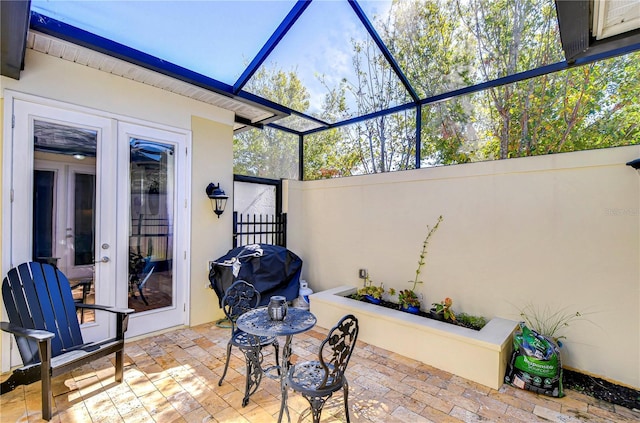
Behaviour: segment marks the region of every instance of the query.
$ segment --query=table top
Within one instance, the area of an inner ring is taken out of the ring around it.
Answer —
[[[261,336],[286,336],[304,332],[312,328],[316,324],[317,320],[315,316],[307,310],[290,307],[284,320],[280,321],[271,320],[268,314],[267,307],[261,307],[249,311],[241,315],[238,319],[236,323],[239,329],[250,334]]]

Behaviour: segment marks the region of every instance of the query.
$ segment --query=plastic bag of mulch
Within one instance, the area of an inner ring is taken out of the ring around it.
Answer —
[[[514,349],[505,376],[505,383],[518,388],[553,397],[563,397],[562,368],[559,347],[551,338],[539,334],[521,322],[519,331],[515,333],[513,340]]]

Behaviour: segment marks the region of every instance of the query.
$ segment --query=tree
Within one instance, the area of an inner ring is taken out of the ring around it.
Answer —
[[[639,65],[636,53],[542,76],[513,84],[492,88],[482,93],[485,98],[477,103],[478,121],[491,122],[491,134],[486,131],[488,145],[492,145],[490,157],[504,158],[569,151],[639,142],[632,116],[637,103]],[[527,0],[507,1],[498,0],[490,3],[475,1],[465,3],[467,12],[459,3],[462,18],[477,39],[481,75],[487,80],[542,66],[563,59],[557,32],[557,19],[553,5]],[[620,126],[627,128],[622,137],[614,135]],[[601,132],[606,127],[610,133]]]
[[[324,179],[336,177],[350,176],[358,161],[358,155],[352,144],[348,142],[343,130],[335,128],[306,136],[304,140],[304,180]],[[346,90],[346,80],[341,80],[339,87],[330,87],[326,84],[324,76],[319,76],[320,80],[327,91],[324,100],[323,111],[319,118],[325,121],[331,122],[347,118],[349,112],[345,96]]]
[[[498,0],[489,2],[477,0],[473,0],[463,3],[458,0],[457,5],[461,20],[469,32],[474,35],[477,49],[477,69],[482,82],[532,69],[561,60],[562,54],[558,37],[556,14],[552,4],[531,0]],[[485,116],[489,116],[493,126],[493,134],[499,141],[499,158],[503,159],[511,156],[514,150],[519,151],[527,150],[526,145],[529,140],[528,116],[538,110],[532,107],[532,99],[536,88],[548,86],[545,79],[548,75],[536,80],[531,80],[525,84],[512,84],[491,88],[485,92],[491,101],[491,110],[485,110]],[[513,146],[513,125],[519,126],[526,147]],[[518,121],[513,115],[515,102],[518,116],[524,116],[524,120]],[[488,106],[487,102],[483,101],[484,105]]]
[[[298,179],[298,137],[269,127],[262,130],[251,130],[240,133],[234,137],[234,173],[239,174],[277,179],[282,178]],[[271,70],[265,67],[260,68],[250,80],[245,89],[255,94],[297,110],[306,111],[309,106],[309,95],[306,89],[301,83],[295,71],[285,72],[279,69],[275,64]]]
[[[421,166],[526,156],[640,143],[640,52],[626,55],[421,106]],[[383,20],[375,16],[373,24],[420,98],[427,98],[563,60],[553,1],[524,0],[394,0],[389,15]],[[383,115],[352,125],[315,133],[304,138],[305,180],[413,168],[416,145],[416,109],[406,111]],[[407,91],[372,39],[352,40],[352,60],[355,77],[334,87],[327,86],[321,119],[331,122],[384,110],[412,101]],[[238,142],[237,168],[249,174],[283,173],[281,169],[297,157],[297,137],[265,130],[261,135],[244,135]],[[261,70],[251,81],[252,92],[303,112],[308,109],[308,95],[295,73]]]
[[[343,132],[355,146],[359,161],[358,168],[353,171],[357,173],[375,173],[406,169],[412,167],[415,148],[415,123],[412,132],[407,120],[415,121],[414,117],[405,113],[398,113],[391,115],[386,115],[374,118],[355,124]],[[368,38],[361,42],[353,41],[353,64],[357,81],[350,81],[346,88],[355,96],[356,115],[363,115],[377,111],[384,110],[399,104],[403,104],[410,101],[407,91],[372,39]],[[409,137],[406,137],[408,127]]]
[[[434,1],[413,0],[411,1],[394,1],[392,8],[392,17],[391,24],[384,27],[384,32],[389,48],[418,94],[425,98],[450,91],[473,84],[473,53],[474,42],[468,31],[464,31],[460,24],[459,11],[454,2],[444,0]],[[449,101],[423,106],[422,111],[422,163],[428,165],[462,163],[469,160],[469,155],[464,150],[474,143],[476,137],[473,128],[469,123],[471,109],[467,98],[461,97]]]

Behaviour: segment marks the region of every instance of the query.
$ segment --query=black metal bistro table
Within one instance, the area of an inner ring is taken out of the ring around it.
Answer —
[[[285,336],[286,340],[282,352],[281,368],[279,369],[281,388],[281,406],[278,419],[278,423],[282,421],[283,412],[286,412],[289,423],[290,417],[287,405],[287,375],[289,370],[291,353],[291,341],[294,334],[302,333],[314,327],[317,321],[316,317],[312,313],[307,310],[296,308],[289,308],[286,317],[281,321],[271,320],[268,314],[267,307],[261,307],[249,311],[240,316],[236,323],[239,329],[249,334],[257,336]],[[253,355],[251,353],[252,369],[247,369],[247,373],[253,370],[262,371],[259,346],[256,342]],[[260,384],[260,378],[250,380],[256,384]],[[257,386],[247,391],[254,392]],[[265,372],[270,369],[264,369]]]

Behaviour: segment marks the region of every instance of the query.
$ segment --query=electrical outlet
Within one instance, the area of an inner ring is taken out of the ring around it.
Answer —
[[[367,269],[359,269],[359,278],[364,279],[365,279],[369,276],[368,275]]]

